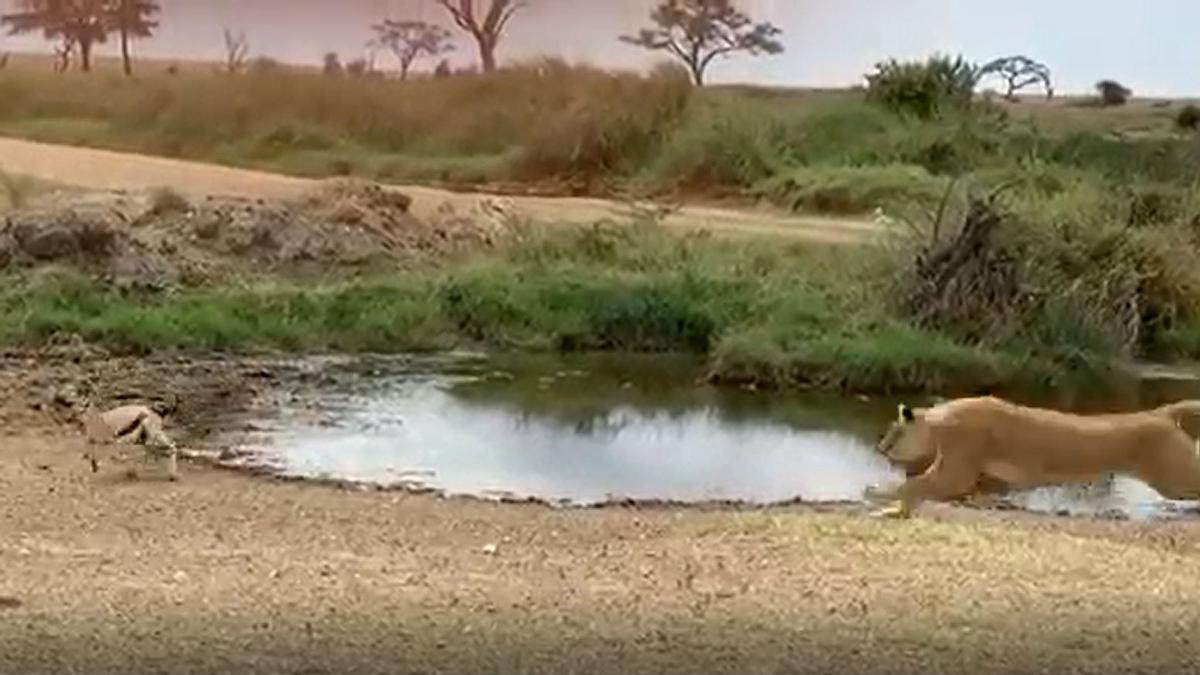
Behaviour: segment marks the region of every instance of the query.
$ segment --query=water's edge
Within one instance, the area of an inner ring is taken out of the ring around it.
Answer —
[[[895,400],[734,391],[696,384],[703,364],[670,357],[499,357],[476,354],[440,354],[404,357],[326,358],[293,361],[281,384],[243,416],[239,431],[222,436],[217,446],[192,455],[215,466],[276,478],[360,490],[391,490],[512,503],[535,503],[560,508],[602,508],[618,506],[759,509],[803,505],[849,510],[867,509],[860,492],[864,484],[897,480],[903,475],[870,452],[870,446],[894,413]],[[1118,477],[1088,485],[1055,487],[1008,495],[983,508],[1117,519],[1178,517],[1196,509],[1164,501],[1141,483]],[[1114,403],[1085,402],[1084,407],[1133,408],[1148,400],[1200,395],[1198,381],[1172,374],[1166,378],[1143,377],[1136,395]]]

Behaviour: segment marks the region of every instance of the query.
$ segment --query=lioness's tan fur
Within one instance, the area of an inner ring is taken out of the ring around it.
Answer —
[[[890,491],[875,491],[875,495],[895,498],[895,505],[879,514],[907,518],[918,504],[927,500],[947,501],[972,496],[983,483],[1002,484],[1018,490],[1059,483],[1086,482],[1114,472],[1140,478],[1167,499],[1200,499],[1200,460],[1195,443],[1182,426],[1189,418],[1200,417],[1200,401],[1184,401],[1151,410],[1125,414],[1079,415],[1018,405],[993,397],[961,398],[926,409],[910,409],[901,405],[900,416],[880,442],[877,449],[895,462],[913,463],[932,458],[928,470]]]

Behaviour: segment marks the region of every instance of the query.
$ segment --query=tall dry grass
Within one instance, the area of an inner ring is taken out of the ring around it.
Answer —
[[[617,171],[649,151],[683,111],[692,92],[684,76],[672,69],[659,69],[646,76],[608,71],[546,59],[515,66],[487,76],[465,74],[446,79],[398,81],[326,76],[281,69],[231,76],[193,71],[172,76],[161,72],[130,79],[108,74],[52,76],[23,69],[0,74],[0,127],[8,132],[45,139],[139,150],[161,155],[259,165],[301,173],[326,174],[358,170],[386,177],[390,174],[456,172],[507,173],[496,177],[592,176]]]

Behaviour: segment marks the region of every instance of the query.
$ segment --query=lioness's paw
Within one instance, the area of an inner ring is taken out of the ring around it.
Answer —
[[[898,505],[894,505],[871,512],[869,517],[880,519],[907,519],[911,516],[910,512]]]

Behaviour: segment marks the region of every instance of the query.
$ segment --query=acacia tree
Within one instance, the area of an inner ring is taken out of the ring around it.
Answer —
[[[785,47],[775,38],[783,32],[769,22],[756,23],[734,6],[731,0],[664,0],[649,14],[654,27],[640,30],[636,35],[619,36],[621,41],[655,51],[665,51],[686,65],[696,86],[703,86],[706,70],[716,58],[739,52],[755,55],[766,54],[770,55],[782,53]]]
[[[159,23],[157,18],[161,11],[160,3],[156,0],[116,0],[115,5],[112,9],[114,21],[117,30],[120,36],[123,69],[126,76],[131,76],[133,72],[130,51],[130,40],[136,38],[148,38],[152,36]]]
[[[0,16],[0,25],[7,26],[11,35],[39,32],[48,40],[60,41],[67,50],[79,49],[81,67],[84,72],[91,71],[91,59],[93,47],[97,44],[106,42],[114,24],[111,0],[15,0],[16,11]]]
[[[372,27],[377,37],[369,44],[375,47],[388,48],[399,60],[401,80],[407,80],[413,62],[421,56],[435,56],[454,50],[454,45],[450,43],[452,35],[448,30],[440,26],[422,21],[399,21],[390,19]]]
[[[1032,85],[1041,84],[1045,90],[1048,99],[1053,97],[1053,87],[1051,81],[1051,74],[1048,67],[1027,57],[1018,55],[1009,57],[998,58],[984,65],[978,72],[979,78],[994,74],[1004,79],[1007,87],[1005,97],[1011,100],[1015,99],[1015,92]]]
[[[436,0],[447,11],[457,26],[471,34],[478,46],[482,70],[486,73],[494,72],[496,65],[495,50],[509,21],[520,10],[529,4],[524,0]]]
[[[1104,106],[1117,106],[1124,105],[1132,95],[1133,91],[1113,79],[1105,79],[1096,83],[1095,87],[1100,97],[1101,104]]]

